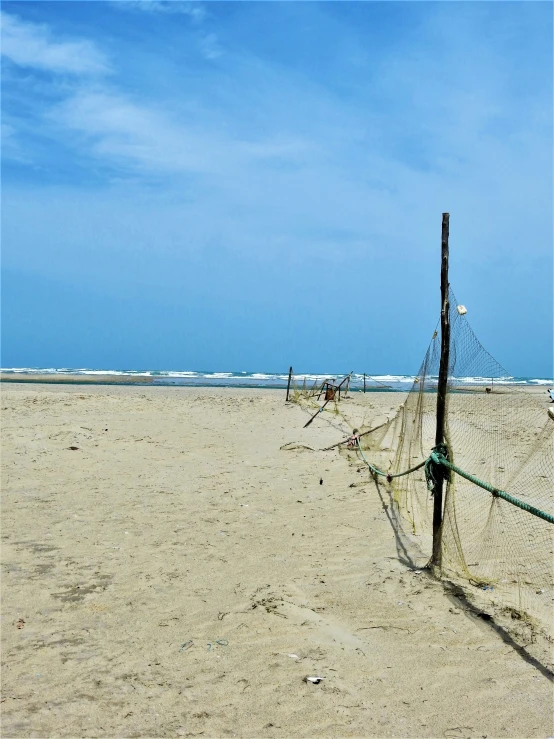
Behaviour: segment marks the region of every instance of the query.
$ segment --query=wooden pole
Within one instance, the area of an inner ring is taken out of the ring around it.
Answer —
[[[343,444],[348,442],[351,437],[350,436],[330,446],[320,450],[321,451],[327,451],[335,448]],[[360,438],[377,430],[387,425],[388,421],[385,422],[376,427],[370,429],[362,433],[359,433],[358,436]]]
[[[308,427],[319,414],[320,413],[324,410],[326,406],[330,401],[328,399],[323,405],[308,421],[304,426],[303,428],[304,428]]]
[[[363,391],[365,394],[366,390],[366,375],[364,372],[363,379]]]
[[[445,443],[446,414],[446,403],[450,352],[449,289],[448,272],[449,250],[449,213],[442,213],[441,263],[441,350],[437,393],[436,426],[435,446]],[[434,493],[433,520],[433,549],[431,563],[432,567],[441,568],[441,550],[443,507],[443,480],[441,476],[436,486]]]
[[[350,387],[350,384],[353,373],[353,371],[351,371],[351,372],[348,376],[347,384],[346,385],[345,396],[346,398]]]
[[[344,383],[348,381],[349,381],[351,375],[349,374],[344,377],[337,387],[340,388],[341,388]]]
[[[287,386],[286,401],[287,403],[289,400],[289,394],[291,382],[292,374],[293,370],[292,365],[289,370],[288,382]]]

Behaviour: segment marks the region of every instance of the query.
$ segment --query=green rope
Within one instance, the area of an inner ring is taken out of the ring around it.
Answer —
[[[494,497],[498,497],[525,511],[550,523],[554,523],[554,516],[524,502],[504,491],[500,490],[452,464],[446,457],[447,449],[444,444],[434,448],[429,457],[414,467],[402,472],[394,474],[386,473],[373,466],[366,458],[362,450],[358,439],[356,439],[357,448],[363,460],[373,474],[385,477],[389,483],[392,479],[404,476],[424,467],[426,476],[428,489],[433,493],[440,476],[446,479],[445,473],[440,471],[440,467],[450,470],[491,493]]]
[[[547,513],[518,499],[504,491],[500,490],[453,465],[442,453],[433,451],[429,457],[437,464],[444,466],[473,483],[493,494],[493,496],[502,498],[513,505],[538,517],[551,523],[554,523],[554,516]]]
[[[428,460],[425,460],[416,466],[403,472],[394,474],[386,473],[371,465],[365,457],[359,443],[359,439],[356,439],[357,446],[363,460],[368,467],[374,474],[385,477],[389,483],[393,478],[401,477],[410,473],[416,471],[422,467],[426,464]]]

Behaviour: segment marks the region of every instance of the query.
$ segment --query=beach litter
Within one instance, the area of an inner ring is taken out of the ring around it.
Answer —
[[[212,651],[213,644],[221,646],[228,646],[229,642],[225,639],[219,639],[212,642],[207,642],[207,651]],[[192,647],[194,642],[191,639],[182,644],[179,651],[182,652],[186,651]]]
[[[318,684],[323,680],[326,678],[319,676],[307,676],[303,678],[304,682],[308,683],[309,682],[313,684]]]
[[[228,646],[228,640],[224,639],[219,639],[221,640],[216,640],[214,643],[221,646]],[[207,645],[207,651],[211,651],[212,649],[213,643],[209,642]]]

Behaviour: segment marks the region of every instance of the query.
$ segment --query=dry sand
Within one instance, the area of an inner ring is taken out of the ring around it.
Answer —
[[[3,428],[2,527],[2,737],[171,737],[547,737],[552,735],[552,683],[547,675],[503,640],[496,631],[425,573],[412,570],[400,559],[386,509],[372,487],[348,487],[360,477],[336,451],[280,450],[291,441],[318,449],[341,439],[341,430],[318,419],[303,431],[306,415],[298,406],[284,404],[283,392],[218,389],[32,385],[2,385]],[[376,419],[392,412],[404,395],[371,393],[371,411]],[[319,684],[305,683],[305,676],[323,676]]]

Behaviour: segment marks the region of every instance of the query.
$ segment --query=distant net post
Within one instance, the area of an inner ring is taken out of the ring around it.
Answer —
[[[289,371],[288,380],[286,398],[286,402],[290,401],[289,400],[289,397],[291,381],[293,369],[291,365]]]
[[[348,377],[346,381],[345,398],[347,397],[350,387],[350,383],[352,378],[353,372],[352,370]]]
[[[445,443],[446,405],[450,351],[449,290],[448,272],[449,250],[449,213],[442,214],[441,263],[441,351],[437,392],[436,424],[435,447]],[[444,478],[440,476],[434,489],[433,522],[433,546],[431,562],[431,567],[441,569],[441,550],[443,503],[443,486]]]

